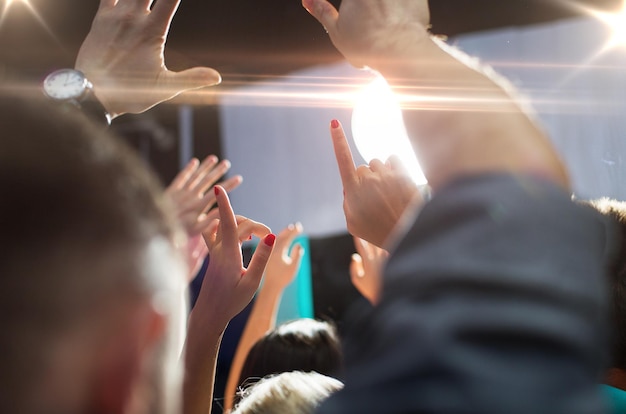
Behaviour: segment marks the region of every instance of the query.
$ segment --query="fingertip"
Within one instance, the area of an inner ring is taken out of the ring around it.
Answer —
[[[307,11],[308,12],[313,15],[312,8],[313,10],[313,1],[311,0],[302,0],[302,5]]]
[[[338,120],[337,119],[333,119],[332,121],[331,119],[331,124],[330,124],[332,129],[336,129],[340,127],[340,124]]]
[[[201,77],[203,79],[206,86],[211,86],[221,84],[222,80],[221,74],[216,70],[212,68],[197,68],[200,73],[202,74]]]
[[[200,67],[196,67],[175,73],[170,77],[177,82],[183,82],[185,88],[191,89],[195,89],[204,87],[217,85],[221,83],[222,78],[219,72],[212,68]]]
[[[266,235],[263,241],[267,246],[272,247],[274,246],[276,240],[276,236],[272,233],[271,233],[267,235]]]

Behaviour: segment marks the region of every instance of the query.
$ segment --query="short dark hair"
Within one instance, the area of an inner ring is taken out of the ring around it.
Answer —
[[[150,281],[145,280],[141,254],[147,243],[156,236],[171,240],[178,233],[175,222],[157,181],[133,153],[118,140],[77,113],[68,113],[41,98],[26,98],[0,93],[0,195],[0,319],[0,389],[4,390],[0,403],[0,412],[31,412],[37,399],[34,388],[45,370],[48,353],[60,335],[76,326],[93,322],[97,313],[124,300],[136,300],[150,293]]]
[[[238,390],[247,387],[265,376],[290,371],[317,372],[324,375],[335,377],[341,376],[343,365],[341,346],[336,328],[333,323],[303,318],[284,323],[268,333],[254,344],[247,356],[241,371]],[[238,395],[234,400],[238,401]]]
[[[614,254],[610,263],[608,272],[609,278],[611,321],[612,340],[611,365],[612,367],[626,370],[626,202],[606,198],[602,198],[588,202],[595,208],[603,214],[611,218],[617,223],[620,242],[620,247],[618,252]]]

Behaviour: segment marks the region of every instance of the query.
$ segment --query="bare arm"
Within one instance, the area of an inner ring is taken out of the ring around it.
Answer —
[[[219,223],[203,234],[211,255],[211,260],[200,291],[196,305],[191,313],[185,351],[185,374],[183,400],[184,414],[206,414],[211,411],[216,361],[222,336],[230,320],[244,308],[252,298],[259,285],[274,244],[275,238],[264,225],[234,214],[224,188],[217,186],[215,192],[220,214]],[[262,238],[247,269],[243,267],[241,245],[252,233]]]
[[[472,175],[495,171],[539,175],[564,187],[568,187],[568,178],[561,163],[547,139],[502,86],[466,60],[460,59],[431,37],[427,30],[430,17],[427,0],[344,0],[338,11],[327,0],[303,0],[303,4],[326,28],[334,44],[350,62],[357,66],[367,66],[380,72],[397,92],[405,95],[403,111],[405,122],[425,174],[434,192],[459,176]]]
[[[277,314],[283,291],[294,279],[300,266],[302,254],[302,247],[298,244],[294,246],[290,255],[288,250],[295,238],[303,232],[300,224],[289,226],[279,233],[274,250],[268,262],[264,282],[258,294],[235,353],[231,366],[225,391],[224,409],[226,413],[232,408],[243,365],[252,346],[270,330],[275,327]]]

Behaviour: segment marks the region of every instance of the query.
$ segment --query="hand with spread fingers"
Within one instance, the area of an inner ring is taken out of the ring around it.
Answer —
[[[230,163],[227,159],[220,162],[216,156],[210,155],[200,163],[197,159],[192,159],[183,170],[182,169],[165,191],[173,202],[179,219],[188,236],[187,251],[187,257],[190,279],[196,276],[208,254],[208,250],[204,241],[201,236],[213,220],[219,217],[219,211],[214,206],[216,199],[213,191],[206,191],[212,186],[230,169]],[[242,181],[242,177],[238,175],[222,181],[220,185],[227,191],[231,191],[239,186]]]
[[[231,165],[228,160],[219,161],[215,155],[209,155],[201,163],[196,159],[192,159],[183,170],[182,169],[167,188],[166,192],[171,198],[174,203],[177,214],[189,237],[193,237],[202,234],[211,221],[219,217],[218,209],[211,209],[217,201],[213,191],[207,191],[230,170]],[[226,191],[230,192],[239,186],[243,180],[240,175],[236,175],[219,183]]]
[[[203,235],[211,255],[211,259],[202,284],[198,299],[189,319],[189,329],[186,346],[186,365],[184,395],[184,413],[210,413],[216,360],[221,337],[230,320],[248,305],[259,286],[276,238],[265,225],[234,214],[227,194],[224,188],[215,185],[214,189],[219,211],[219,217]],[[247,268],[243,265],[242,243],[252,235],[259,236],[261,240]]]
[[[344,201],[343,205],[348,231],[353,235],[361,238],[379,247],[384,247],[386,242],[395,226],[406,209],[417,197],[421,197],[417,186],[411,179],[397,157],[390,158],[386,164],[378,160],[372,160],[369,165],[363,165],[356,168],[353,159],[352,154],[343,129],[339,122],[334,120],[331,124],[331,134],[336,158],[344,190]]]
[[[388,252],[358,237],[354,237],[354,241],[357,252],[352,257],[350,267],[350,274],[352,283],[367,300],[375,306],[378,302],[382,283],[382,269],[389,256]]]
[[[100,5],[89,33],[81,46],[74,68],[83,72],[94,85],[95,93],[112,117],[128,113],[140,113],[161,102],[168,100],[185,91],[218,84],[222,79],[215,69],[198,67],[178,72],[168,71],[164,59],[164,50],[170,24],[181,0],[158,0],[153,6],[154,0],[100,0]]]

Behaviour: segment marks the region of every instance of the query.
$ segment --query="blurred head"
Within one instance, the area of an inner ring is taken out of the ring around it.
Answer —
[[[243,392],[241,401],[234,410],[232,414],[279,414],[283,413],[296,414],[312,414],[322,401],[344,386],[341,382],[333,378],[314,372],[306,372],[292,371],[264,378]]]
[[[320,321],[314,319],[302,318],[281,324],[256,342],[248,354],[241,370],[238,389],[245,388],[260,379],[268,375],[291,371],[313,371],[334,377],[341,377],[343,369],[343,359],[341,351],[341,345],[336,327],[332,323]],[[238,400],[239,395],[235,395],[235,404]]]
[[[172,324],[179,320],[185,267],[174,247],[174,239],[180,234],[156,180],[133,154],[113,137],[89,123],[78,114],[65,113],[57,107],[38,99],[24,100],[0,94],[0,192],[3,196],[0,205],[0,349],[0,412],[33,414],[44,413],[95,413],[171,409],[178,404],[176,398],[180,374],[177,361],[178,336]]]
[[[322,374],[336,377],[340,376],[342,369],[342,359],[341,346],[335,326],[330,323],[304,318],[282,324],[268,333],[253,346],[247,356],[242,369],[239,382],[239,387],[245,387],[259,379],[268,375],[297,370],[306,372],[315,371]]]

